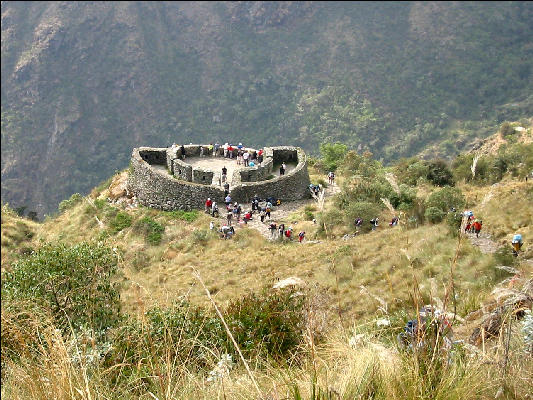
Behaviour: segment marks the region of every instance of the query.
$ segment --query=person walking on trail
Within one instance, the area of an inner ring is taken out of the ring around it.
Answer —
[[[224,185],[224,196],[230,195],[229,194],[229,183],[226,182]]]
[[[242,213],[242,208],[240,204],[237,205],[237,203],[235,203],[237,206],[237,216],[239,221]]]
[[[249,211],[244,215],[244,220],[245,224],[247,224],[249,220],[253,219],[252,218],[252,213],[253,212]]]
[[[370,224],[372,225],[372,230],[375,230],[377,228],[378,224],[378,218],[372,218],[374,219],[370,220]]]
[[[213,221],[210,221],[210,230],[213,230],[215,227],[215,225]]]
[[[267,203],[267,205],[265,209],[265,217],[266,215],[269,219],[270,221],[271,217],[271,208],[272,210],[271,203],[269,208],[269,203]]]
[[[477,219],[476,219],[473,224],[473,229],[475,233],[477,238],[479,238],[479,234],[482,228],[482,221]]]
[[[262,223],[264,222],[266,214],[266,208],[262,208],[260,212],[260,218]]]
[[[231,204],[231,198],[229,194],[225,197],[225,203],[227,207]]]
[[[223,154],[224,158],[227,158],[228,156],[228,148],[229,146],[227,142],[223,145]]]
[[[363,223],[363,220],[359,217],[357,217],[354,221],[354,223],[357,231],[362,225]]]
[[[286,167],[286,163],[285,165],[284,161],[280,167],[280,176],[284,175],[285,173]]]
[[[330,171],[327,176],[328,176],[328,180],[329,184],[333,184],[334,182],[335,176],[334,172]]]
[[[185,157],[186,154],[184,145],[181,145],[180,148],[181,153],[181,157],[184,161]]]
[[[390,227],[396,226],[398,223],[399,219],[400,218],[395,216],[395,218],[394,216],[389,224]]]
[[[274,238],[275,234],[275,233],[277,230],[277,226],[275,222],[271,222],[273,223],[270,223],[269,228],[271,235],[271,236],[269,237]]]
[[[214,156],[218,156],[219,152],[220,145],[217,140],[214,146],[213,155]]]
[[[232,224],[232,218],[233,216],[231,211],[228,211],[227,216],[227,223],[230,227]]]
[[[518,256],[519,252],[520,251],[523,244],[522,237],[522,235],[520,234],[515,234],[512,239],[511,244],[513,248],[513,254],[515,257]]]
[[[231,159],[233,159],[233,153],[234,149],[232,145],[230,144],[228,148],[228,152],[230,160]]]
[[[227,181],[227,169],[225,165],[224,165],[222,169],[222,183],[223,183]]]
[[[203,157],[204,155],[204,150],[205,152],[204,147],[205,146],[200,146],[200,157]]]
[[[208,213],[210,212],[211,208],[211,207],[213,203],[211,199],[212,198],[208,198],[205,203],[205,212]]]
[[[218,207],[216,203],[216,202],[213,201],[211,208],[211,213],[212,217],[215,217],[216,213],[218,216],[219,210],[218,212]]]
[[[283,238],[283,237],[285,230],[285,226],[284,224],[280,224],[278,230],[278,236],[279,238]]]
[[[298,236],[299,240],[299,244],[300,242],[301,244],[304,239],[305,235],[305,231],[300,231],[302,232],[299,232]]]

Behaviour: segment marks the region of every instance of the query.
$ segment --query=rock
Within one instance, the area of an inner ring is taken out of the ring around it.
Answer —
[[[306,286],[305,282],[301,279],[296,277],[291,277],[280,281],[276,283],[273,287],[275,289],[279,289],[291,286],[297,287],[300,286]]]

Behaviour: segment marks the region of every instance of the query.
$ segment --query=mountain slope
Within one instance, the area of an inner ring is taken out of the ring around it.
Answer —
[[[488,135],[502,120],[529,117],[533,114],[532,71],[533,4],[525,2],[486,3],[394,2],[379,3],[313,2],[2,2],[2,200],[14,206],[26,205],[42,214],[54,210],[60,200],[75,192],[85,193],[114,171],[126,167],[132,147],[144,145],[165,146],[175,142],[243,141],[250,145],[295,144],[314,151],[322,141],[342,141],[354,148],[366,148],[386,160],[420,152],[429,144],[437,145],[439,154],[452,154],[466,145],[475,137]]]

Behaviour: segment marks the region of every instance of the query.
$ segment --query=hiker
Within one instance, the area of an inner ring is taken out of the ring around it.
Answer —
[[[228,148],[229,146],[227,142],[223,145],[223,154],[224,158],[227,158],[228,156]]]
[[[314,185],[314,193],[316,197],[318,197],[320,189],[320,186],[318,185]]]
[[[184,161],[185,157],[185,148],[183,144],[180,146],[181,156]]]
[[[301,233],[300,231],[298,235],[299,241],[299,243],[303,243],[302,242],[305,236],[305,231],[301,231]]]
[[[286,166],[284,162],[283,162],[281,166],[280,167],[280,176],[284,175],[285,174]]]
[[[225,225],[220,228],[220,232],[222,233],[222,237],[226,240],[231,238],[231,237],[234,233],[235,232],[233,227]]]
[[[520,251],[523,244],[522,239],[522,235],[520,234],[515,234],[511,242],[513,249],[513,254],[515,257],[518,256],[519,251]]]
[[[475,233],[477,238],[479,238],[479,234],[482,228],[482,221],[476,219],[473,224],[473,229]]]
[[[265,216],[268,216],[269,220],[271,219],[271,211],[272,207],[270,203],[267,203],[267,207],[266,205],[265,212]],[[270,208],[268,205],[268,204],[270,204]]]
[[[263,150],[261,150],[263,149],[259,150],[257,158],[258,165],[261,165],[263,161]]]
[[[263,223],[266,216],[266,208],[262,208],[260,212],[260,218],[262,223]]]
[[[244,166],[249,166],[249,161],[250,155],[248,151],[244,151],[243,156]]]
[[[233,216],[235,219],[236,217],[236,222],[238,223],[240,219],[240,217],[238,215],[238,210],[237,203],[235,203],[232,210]]]
[[[240,204],[238,204],[237,207],[237,215],[239,221],[241,216],[242,210],[242,208]],[[236,202],[235,204],[237,204]]]
[[[389,224],[390,227],[392,227],[397,225],[399,220],[399,217],[393,217],[390,223]]]
[[[220,145],[217,140],[214,146],[214,149],[213,156],[218,156],[219,152]]]
[[[225,165],[224,165],[222,169],[222,183],[226,182],[227,178],[227,169]]]
[[[292,229],[290,226],[285,232],[285,237],[289,239],[290,240],[292,240]]]
[[[243,152],[241,149],[238,149],[237,152],[237,165],[241,165],[241,163]]]
[[[213,221],[210,221],[210,230],[213,230],[215,227],[215,225]]]
[[[226,182],[224,185],[224,192],[225,194],[223,195],[227,196],[229,193],[229,187],[230,187],[229,183]]]
[[[218,209],[218,206],[215,201],[214,203],[213,201],[211,208],[211,216],[213,217],[217,216],[217,218],[219,213]]]
[[[205,203],[205,212],[208,213],[209,213],[210,210],[213,202],[212,202],[211,198],[208,198]]]
[[[277,226],[275,222],[272,222],[271,224],[270,222],[269,229],[271,233],[271,238],[273,238],[277,229]]]
[[[225,197],[225,203],[227,207],[231,204],[231,198],[229,194]]]
[[[202,146],[200,146],[200,157],[203,157],[204,155],[204,147]]]
[[[333,184],[334,182],[335,176],[334,172],[330,171],[327,176],[328,176],[328,180],[329,184]]]
[[[227,223],[230,227],[231,226],[232,218],[233,216],[231,211],[228,211],[227,216]]]
[[[232,159],[233,159],[233,153],[234,149],[231,144],[230,144],[228,148],[229,158]]]
[[[249,211],[244,215],[244,221],[246,225],[248,221],[252,219],[252,213],[253,212]]]
[[[280,224],[278,230],[278,236],[279,238],[283,238],[285,226],[284,224]]]
[[[356,230],[360,227],[362,226],[363,222],[363,220],[359,217],[357,217],[354,221],[354,222],[356,229]]]
[[[372,230],[375,230],[377,228],[378,224],[378,218],[375,218],[370,220],[370,224],[372,225]]]

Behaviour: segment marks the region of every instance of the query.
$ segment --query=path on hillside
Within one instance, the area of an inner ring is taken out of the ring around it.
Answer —
[[[313,198],[308,199],[299,200],[282,203],[280,206],[274,207],[271,212],[271,219],[266,218],[264,223],[262,224],[258,213],[254,213],[253,219],[249,221],[247,225],[241,224],[232,219],[232,224],[236,231],[243,227],[253,228],[260,232],[267,239],[272,240],[269,228],[270,222],[275,222],[277,225],[284,220],[292,213],[309,204],[316,205],[318,211],[320,208],[319,202]],[[332,196],[340,191],[338,184],[333,184],[324,189],[324,197],[327,198]],[[221,205],[221,214],[219,217],[222,226],[226,223],[226,219],[227,213],[223,204]],[[243,214],[250,209],[250,204],[242,204],[243,208]],[[264,202],[260,202],[260,206],[264,206]],[[290,226],[285,222],[286,227]]]
[[[491,254],[497,251],[499,245],[491,239],[491,237],[489,234],[480,232],[478,239],[474,233],[468,233],[466,234],[470,241],[473,245],[479,247],[481,252]]]

